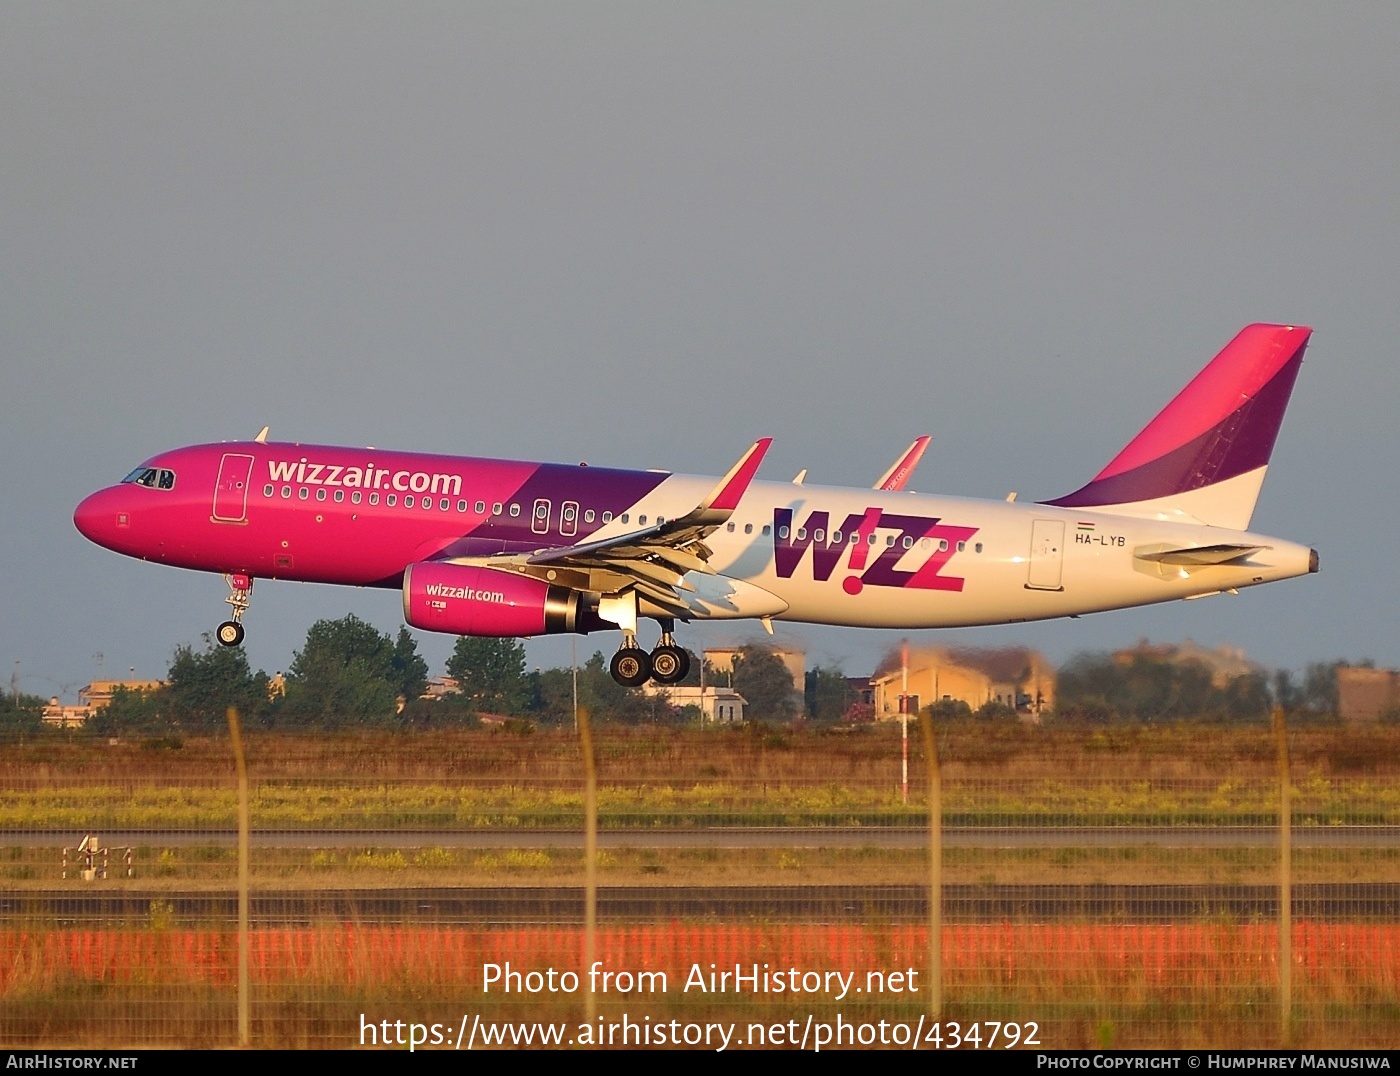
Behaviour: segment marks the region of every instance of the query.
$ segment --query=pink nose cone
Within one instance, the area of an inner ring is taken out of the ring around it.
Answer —
[[[77,507],[74,513],[74,523],[79,532],[96,544],[111,548],[119,525],[129,523],[129,517],[122,521],[123,510],[116,503],[123,499],[119,490],[103,489],[85,498]]]

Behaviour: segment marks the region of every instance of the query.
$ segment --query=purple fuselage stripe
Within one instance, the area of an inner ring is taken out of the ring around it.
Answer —
[[[654,490],[669,476],[665,473],[551,464],[542,464],[518,487],[505,498],[521,505],[522,517],[490,516],[466,534],[444,546],[426,560],[489,555],[502,552],[530,551],[546,546],[579,544],[603,527],[602,514],[620,515]],[[567,501],[594,513],[591,523],[577,517],[576,530],[571,534],[562,533],[562,507]],[[542,533],[532,530],[534,505],[541,500],[549,502],[548,526]]]

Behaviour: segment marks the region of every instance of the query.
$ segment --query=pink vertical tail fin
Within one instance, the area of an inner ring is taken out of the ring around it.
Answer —
[[[1247,326],[1091,481],[1072,494],[1043,503],[1070,508],[1090,508],[1131,516],[1192,521],[1238,530],[1247,529],[1311,331],[1305,326],[1257,324]]]

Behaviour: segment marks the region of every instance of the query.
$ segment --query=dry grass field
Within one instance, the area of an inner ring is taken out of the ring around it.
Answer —
[[[152,894],[145,917],[117,923],[29,912],[0,921],[0,1038],[13,1045],[221,1045],[236,1041],[236,937],[233,927],[182,922],[156,894],[230,892],[236,880],[234,764],[225,738],[120,742],[45,737],[0,752],[0,884],[14,893]],[[946,1018],[1037,1023],[1043,1046],[1390,1046],[1400,1034],[1400,941],[1395,923],[1369,912],[1335,922],[1293,923],[1294,1024],[1286,1030],[1277,1022],[1278,936],[1275,922],[1035,922],[944,924]],[[256,890],[583,886],[586,865],[578,844],[537,839],[542,832],[578,832],[584,797],[579,745],[572,731],[492,729],[325,736],[250,732],[246,737],[254,832],[333,833],[337,839],[254,847],[250,880]],[[1152,839],[1187,826],[1218,834],[1277,821],[1276,744],[1268,729],[1194,726],[1087,729],[956,722],[938,728],[946,834],[968,826],[1004,827],[1017,842],[944,847],[944,884],[1273,886],[1279,878],[1276,848]],[[910,730],[910,799],[901,796],[899,727],[699,730],[598,728],[600,824],[624,837],[598,853],[600,886],[918,885],[928,879],[925,849],[876,840],[881,829],[924,826],[924,764],[917,730]],[[298,927],[256,924],[251,937],[255,1045],[350,1046],[359,1016],[457,1022],[465,1011],[500,1020],[581,1020],[577,994],[506,998],[481,992],[482,962],[578,968],[584,942],[575,922],[519,927],[412,922],[390,925],[319,921]],[[683,973],[690,964],[766,961],[859,972],[925,964],[925,928],[885,917],[877,903],[830,922],[789,923],[768,916],[607,924],[597,942],[606,966]],[[1400,728],[1301,727],[1289,733],[1294,830],[1400,824]],[[919,1019],[921,998],[727,997],[674,992],[601,998],[601,1014],[689,1020]],[[1291,854],[1296,883],[1400,883],[1400,852],[1381,843],[1317,848],[1301,841]],[[125,828],[150,832],[133,840],[131,879],[114,855],[106,879],[59,878],[63,849],[83,833]],[[708,826],[871,832],[870,842],[713,848],[683,838]],[[1104,846],[1063,838],[1078,827],[1137,828],[1138,837]],[[447,838],[466,832],[504,837],[492,847],[465,847]],[[1034,839],[1050,826],[1061,833],[1058,844]]]

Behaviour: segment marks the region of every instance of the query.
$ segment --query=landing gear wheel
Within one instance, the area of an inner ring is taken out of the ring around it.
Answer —
[[[216,630],[216,639],[222,646],[233,647],[241,644],[246,635],[240,621],[249,608],[253,581],[250,575],[240,572],[225,575],[225,580],[231,590],[230,596],[224,600],[233,608],[232,619],[221,623]]]
[[[220,624],[216,630],[217,641],[223,646],[232,647],[240,645],[244,639],[245,631],[242,625],[234,621],[227,621]]]
[[[650,659],[645,651],[637,647],[623,647],[612,657],[610,664],[610,672],[614,680],[619,684],[626,687],[639,687],[652,677],[652,669]]]
[[[663,644],[656,647],[651,653],[650,658],[654,679],[659,683],[668,685],[678,683],[688,675],[690,668],[689,654],[682,648],[672,645]]]

